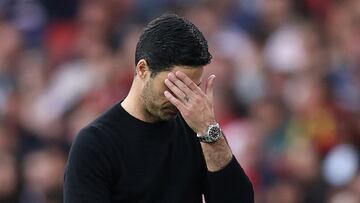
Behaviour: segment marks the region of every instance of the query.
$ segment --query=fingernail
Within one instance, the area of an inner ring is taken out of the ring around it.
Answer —
[[[182,73],[180,71],[176,71],[176,75],[178,76]]]

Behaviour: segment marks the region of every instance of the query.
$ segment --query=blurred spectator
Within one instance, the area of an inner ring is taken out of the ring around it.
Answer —
[[[65,154],[55,148],[42,149],[44,150],[35,151],[27,155],[24,160],[23,165],[24,186],[22,191],[20,195],[20,202],[32,203],[30,202],[39,203],[44,202],[59,203],[63,202],[62,197],[63,171],[65,166],[66,158]]]
[[[20,183],[19,181],[20,179],[18,175],[18,169],[15,157],[10,156],[12,154],[0,153],[0,186],[1,184],[0,191],[0,202],[3,203],[13,203],[18,202],[19,189]]]

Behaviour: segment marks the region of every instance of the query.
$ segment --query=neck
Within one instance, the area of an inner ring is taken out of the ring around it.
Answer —
[[[141,89],[134,81],[133,83],[130,90],[128,94],[121,104],[122,107],[132,116],[136,118],[145,122],[154,122],[154,121],[146,110],[145,107],[144,102],[141,96]]]

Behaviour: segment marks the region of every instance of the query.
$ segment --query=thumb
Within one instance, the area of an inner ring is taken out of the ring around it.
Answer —
[[[212,100],[213,96],[214,82],[216,76],[214,75],[210,75],[207,81],[205,89],[205,94],[211,98]]]

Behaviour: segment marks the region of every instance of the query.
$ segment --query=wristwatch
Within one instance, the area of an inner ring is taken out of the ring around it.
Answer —
[[[222,135],[222,131],[221,131],[219,123],[217,123],[213,125],[209,125],[207,131],[204,135],[201,135],[197,134],[197,136],[201,142],[210,143],[216,142],[216,141],[220,139]]]

